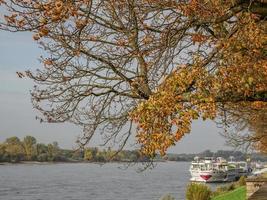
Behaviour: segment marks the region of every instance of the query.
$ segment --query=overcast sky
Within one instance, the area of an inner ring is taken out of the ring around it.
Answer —
[[[35,118],[37,111],[33,110],[31,103],[29,92],[33,85],[31,81],[23,79],[19,79],[16,75],[16,71],[23,71],[29,69],[35,69],[41,66],[37,58],[42,54],[42,50],[38,46],[32,39],[31,34],[27,33],[9,33],[0,31],[0,142],[3,142],[7,137],[16,136],[22,138],[26,135],[32,135],[40,142],[48,143],[54,141],[58,141],[60,146],[66,148],[70,148],[75,147],[75,141],[78,135],[81,134],[81,129],[71,124],[48,124],[44,123],[40,124]],[[225,144],[224,138],[219,135],[220,129],[216,128],[216,124],[210,121],[205,122],[199,121],[193,122],[193,127],[191,133],[186,136],[174,147],[169,150],[169,152],[180,153],[188,152],[186,153],[200,152],[209,149],[216,151],[222,149],[230,149]],[[101,137],[95,137],[91,144],[93,147],[101,142]],[[134,138],[132,138],[133,143]]]

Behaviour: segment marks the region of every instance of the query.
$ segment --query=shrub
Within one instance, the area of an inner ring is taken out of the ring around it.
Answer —
[[[163,196],[160,200],[175,200],[172,196],[168,194],[168,195]]]
[[[224,185],[224,186],[217,187],[216,191],[223,193],[223,192],[227,192],[228,190],[228,185]]]
[[[210,200],[211,196],[211,192],[212,193],[210,189],[207,185],[198,183],[191,183],[187,186],[186,195],[186,200]]]
[[[235,188],[235,183],[230,183],[232,184],[228,185],[227,190],[230,191],[234,190],[236,187]]]
[[[238,185],[241,186],[245,186],[246,184],[246,180],[245,176],[241,176],[238,182]]]

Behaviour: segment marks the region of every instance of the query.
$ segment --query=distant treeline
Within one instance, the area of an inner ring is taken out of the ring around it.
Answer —
[[[135,161],[137,162],[148,161],[148,159],[141,156],[137,150],[123,150],[119,152],[114,151],[110,148],[102,150],[96,147],[92,148],[86,148],[82,150],[77,150],[61,149],[56,141],[50,144],[38,143],[35,137],[29,136],[25,136],[22,141],[17,137],[12,137],[8,138],[2,143],[0,143],[0,162],[16,162],[27,161],[50,162],[75,162],[79,161],[94,162],[111,162],[109,161],[124,162]],[[162,161],[166,160],[173,161],[192,161],[195,156],[204,157],[222,157],[227,159],[231,156],[233,156],[235,160],[245,160],[249,156],[251,160],[258,161],[267,161],[267,157],[260,154],[255,153],[251,155],[247,155],[239,151],[228,151],[220,150],[216,152],[211,152],[209,149],[203,152],[198,154],[166,154],[163,158],[158,155],[155,158],[156,161]]]
[[[13,137],[7,138],[4,143],[0,143],[0,162],[16,162],[27,161],[50,162],[74,162],[81,161],[100,162],[119,161],[117,162],[136,161],[145,161],[145,157],[141,159],[139,152],[134,150],[132,151],[125,150],[118,152],[114,151],[109,148],[106,150],[101,150],[98,148],[86,148],[83,150],[73,150],[63,149],[59,148],[57,141],[49,144],[38,143],[35,137],[29,136],[25,136],[22,141],[17,137]]]
[[[192,161],[196,156],[201,157],[222,157],[229,160],[232,155],[234,160],[243,161],[247,160],[247,158],[250,158],[251,161],[259,161],[266,162],[267,160],[267,156],[259,153],[246,154],[240,151],[221,150],[216,151],[218,152],[213,152],[209,150],[207,150],[200,153],[194,154],[167,154],[167,160],[174,161]]]

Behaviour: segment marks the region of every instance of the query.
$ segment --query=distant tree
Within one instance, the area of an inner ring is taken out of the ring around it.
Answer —
[[[9,137],[11,138],[7,138],[5,142],[6,145],[6,149],[5,150],[8,156],[9,156],[9,160],[12,162],[17,162],[23,160],[23,158],[25,154],[23,146],[19,138],[17,137]]]
[[[84,160],[88,161],[92,161],[93,159],[93,154],[91,149],[90,148],[86,148],[84,151]]]
[[[19,138],[15,136],[8,138],[5,140],[5,143],[8,145],[16,145],[21,144],[21,142]]]
[[[60,150],[57,142],[53,142],[52,144],[48,144],[47,147],[48,160],[51,161],[55,161],[59,158],[60,154]]]
[[[131,153],[129,157],[129,160],[132,161],[138,161],[139,157],[140,159],[140,155],[139,151],[135,150],[133,151],[131,151]]]
[[[81,149],[79,149],[72,152],[72,154],[71,159],[76,160],[80,160],[80,161],[84,160],[84,151]]]
[[[37,143],[36,147],[37,149],[37,154],[39,155],[40,154],[47,153],[48,152],[48,148],[47,145],[46,145],[42,143]]]
[[[98,150],[96,154],[95,159],[97,162],[105,162],[106,160],[106,153],[107,152],[103,151]]]
[[[8,160],[6,152],[6,145],[5,144],[1,144],[0,142],[0,162],[2,162],[6,161],[7,163]]]
[[[200,154],[201,157],[213,157],[214,155],[213,156],[214,153],[209,150],[207,150],[201,153]]]
[[[41,143],[37,143],[36,146],[37,157],[37,161],[44,162],[44,161],[48,161],[48,148],[45,144]]]
[[[54,152],[53,145],[52,144],[48,144],[47,147],[48,152],[47,150],[48,159],[49,161],[53,161],[54,159]]]
[[[97,147],[93,147],[95,148],[92,148],[92,152],[93,158],[96,158],[96,155],[99,150]]]
[[[61,157],[63,160],[64,161],[68,161],[72,159],[73,151],[74,150],[66,149],[60,149],[60,153]]]
[[[28,136],[24,137],[24,138],[22,143],[24,148],[25,154],[26,159],[29,160],[33,160],[33,159],[36,155],[37,154],[36,143],[37,142],[35,138],[31,136]]]

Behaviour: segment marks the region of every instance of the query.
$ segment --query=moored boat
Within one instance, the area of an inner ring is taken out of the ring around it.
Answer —
[[[246,176],[248,172],[247,162],[228,162],[224,159],[220,157],[216,158],[217,159],[211,158],[207,158],[201,159],[197,157],[192,162],[189,170],[191,174],[192,178],[190,179],[191,181],[204,182],[228,182],[233,181],[238,179],[242,176]]]

